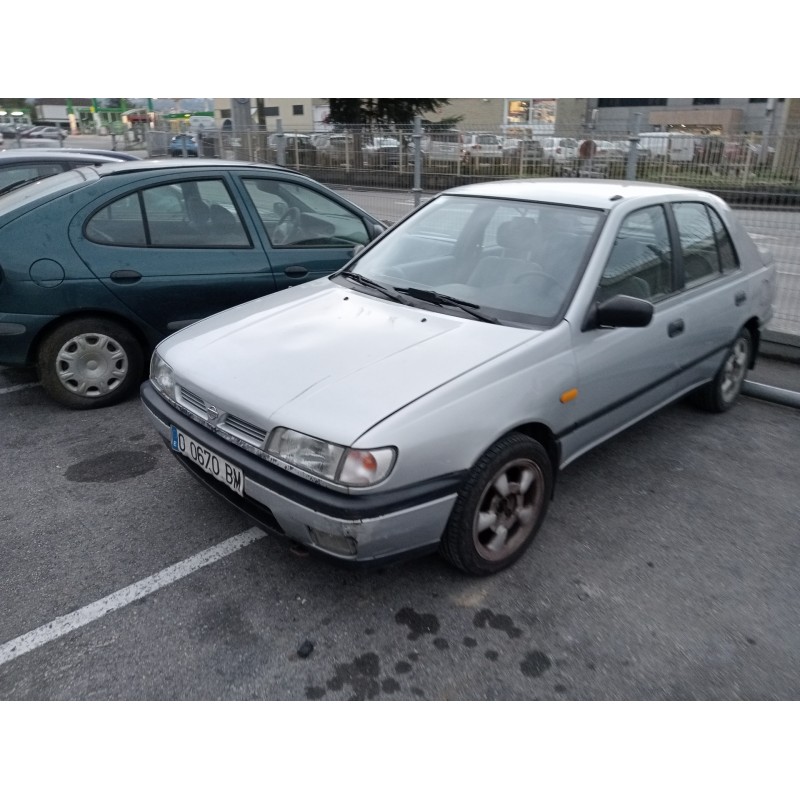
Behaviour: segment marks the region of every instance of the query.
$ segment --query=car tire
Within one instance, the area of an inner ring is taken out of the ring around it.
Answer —
[[[737,335],[735,340],[727,352],[724,360],[715,376],[711,381],[694,392],[691,397],[696,406],[714,413],[720,413],[725,412],[732,408],[739,396],[752,358],[753,346],[751,333],[744,327]]]
[[[553,466],[545,449],[538,441],[521,434],[511,434],[498,441],[485,452],[474,466],[459,493],[440,545],[440,554],[456,568],[466,573],[481,576],[492,574],[508,567],[518,559],[531,543],[545,518],[553,488]]]
[[[51,331],[42,342],[38,352],[38,366],[39,378],[47,393],[57,402],[66,407],[86,410],[115,404],[132,394],[143,378],[144,355],[140,344],[127,328],[116,322],[101,318],[86,317],[72,320]]]

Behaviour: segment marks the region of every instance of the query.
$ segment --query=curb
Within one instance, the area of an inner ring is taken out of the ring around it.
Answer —
[[[800,336],[793,334],[767,330],[763,332],[759,349],[760,355],[800,364]]]

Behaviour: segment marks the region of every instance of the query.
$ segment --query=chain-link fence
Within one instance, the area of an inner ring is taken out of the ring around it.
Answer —
[[[149,131],[147,145],[149,156],[188,155],[280,164],[303,172],[329,186],[413,192],[417,203],[421,197],[455,185],[508,178],[580,177],[637,180],[702,188],[724,197],[734,208],[758,244],[773,251],[778,268],[776,314],[770,329],[800,345],[800,137],[748,135],[724,137],[677,132],[591,135],[585,131],[534,136],[520,130],[430,130],[358,128],[336,131],[283,129],[279,123],[275,130],[253,128],[237,131],[215,128],[190,133],[194,146],[166,131]],[[396,204],[386,201],[387,209],[373,207],[368,209],[383,219],[394,221]]]
[[[603,134],[604,139],[582,132],[546,136],[516,135],[500,129],[472,132],[464,130],[424,131],[417,136],[410,130],[380,129],[350,126],[346,131],[282,130],[247,129],[235,132],[217,128],[194,132],[201,155],[282,164],[301,170],[328,170],[332,176],[341,175],[369,184],[378,176],[382,184],[410,188],[418,158],[427,189],[437,189],[439,184],[487,178],[569,176],[635,179],[641,181],[669,182],[737,193],[794,192],[800,197],[800,136],[737,135],[728,137],[677,132],[658,132]],[[167,155],[174,132],[149,131],[148,148],[151,155]]]

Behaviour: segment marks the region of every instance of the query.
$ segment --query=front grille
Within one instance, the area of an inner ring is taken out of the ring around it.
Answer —
[[[247,441],[260,446],[264,443],[267,431],[262,428],[233,415],[227,415],[218,427],[227,431],[235,436],[240,435],[244,437]]]
[[[263,447],[267,434],[267,430],[232,414],[220,413],[209,414],[209,407],[202,397],[183,386],[178,385],[178,398],[180,404],[190,411],[192,415],[212,424],[217,433],[224,438],[249,450],[254,451],[263,457]]]
[[[179,398],[180,402],[190,408],[204,419],[208,418],[206,406],[203,400],[197,395],[184,387],[179,385]]]

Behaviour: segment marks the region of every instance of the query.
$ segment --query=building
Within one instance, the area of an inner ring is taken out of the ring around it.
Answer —
[[[800,100],[777,98],[577,98],[558,100],[557,126],[559,131],[573,135],[592,131],[594,135],[627,133],[636,129],[640,132],[682,131],[728,137],[751,134],[768,134],[781,135],[799,132],[795,120],[798,113],[794,108]]]

